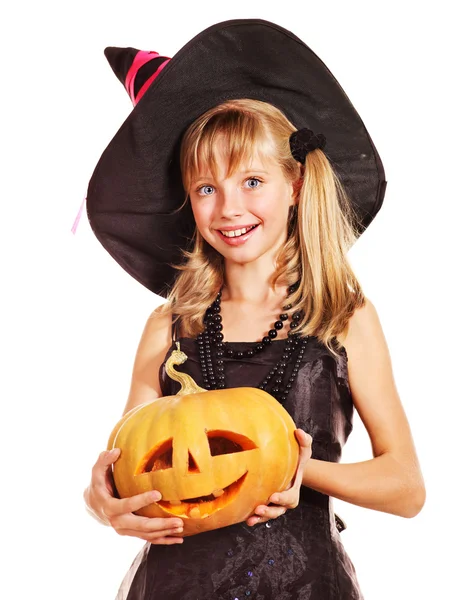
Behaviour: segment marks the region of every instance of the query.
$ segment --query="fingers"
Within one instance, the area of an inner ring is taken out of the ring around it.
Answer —
[[[109,498],[108,505],[106,509],[107,516],[110,517],[116,515],[135,512],[146,506],[153,504],[161,499],[161,494],[157,491],[153,490],[153,491],[146,492],[123,499]]]
[[[107,487],[106,483],[111,465],[116,461],[120,454],[120,449],[116,448],[111,451],[105,451],[101,452],[97,460],[92,469],[92,476],[91,481],[93,486]]]
[[[175,537],[163,537],[155,540],[147,540],[149,541],[153,544],[162,545],[170,545],[178,543],[183,543],[184,539],[185,538]]]
[[[144,539],[152,543],[160,544],[177,543],[182,543],[184,538],[179,536],[183,531],[183,527],[175,527],[177,528],[165,529],[161,531],[149,532],[145,535]]]
[[[114,528],[119,535],[138,537],[154,544],[169,544],[182,543],[184,538],[179,536],[183,531],[184,522],[181,518],[163,517],[148,518],[133,514],[142,508],[160,500],[162,496],[160,492],[156,490],[146,492],[127,498],[115,498],[105,483],[109,475],[111,465],[116,461],[120,454],[120,449],[117,448],[113,450],[101,452],[92,470],[92,483],[86,491],[85,498],[89,507],[105,522]]]
[[[103,512],[109,523],[120,535],[134,535],[143,539],[147,539],[155,534],[161,535],[161,530],[170,530],[173,534],[176,528],[178,532],[182,532],[184,523],[181,518],[161,517],[148,518],[133,514],[142,508],[152,504],[161,499],[161,493],[154,490],[127,498],[119,499],[109,496],[104,502]]]
[[[152,534],[142,534],[138,532],[131,530],[122,530],[118,532],[121,535],[136,537],[153,544],[160,545],[165,545],[178,544],[183,543],[184,539],[183,537],[176,537],[176,530],[166,530],[163,532]]]
[[[146,492],[130,497],[122,499],[115,498],[109,495],[105,500],[103,511],[109,522],[115,529],[114,522],[119,523],[119,517],[125,516],[129,519],[141,519],[143,518],[132,514],[143,508],[150,505],[160,500],[161,496],[160,492],[155,490]],[[173,526],[183,526],[183,521],[179,518],[175,518]],[[168,525],[169,527],[173,525]]]
[[[298,441],[301,448],[310,449],[311,449],[312,445],[312,436],[303,430],[299,428],[295,430],[295,434],[297,441]]]
[[[149,518],[127,513],[114,516],[109,519],[110,524],[119,535],[136,537],[152,543],[164,544],[171,543],[180,543],[181,537],[179,537],[183,532],[183,520],[179,518],[168,517],[158,518],[160,517]]]
[[[261,506],[256,509],[255,513],[261,517],[266,520],[276,518],[283,515],[287,511],[288,507],[284,506]]]
[[[255,515],[250,516],[246,521],[248,525],[253,525],[273,519],[277,518],[285,513],[288,509],[292,509],[297,507],[299,503],[299,497],[305,465],[311,456],[312,442],[312,436],[299,428],[295,430],[295,435],[300,447],[299,453],[298,464],[293,481],[285,491],[272,494],[268,501],[277,506],[271,506],[261,505],[256,508]]]
[[[312,456],[312,436],[301,429],[296,429],[295,432],[296,438],[299,443],[299,449],[298,466],[295,479],[294,480],[294,486],[298,480],[298,476],[300,473],[302,481],[302,471],[305,464]]]
[[[260,523],[266,522],[271,519],[275,519],[285,514],[288,508],[284,506],[269,506],[261,505],[255,509],[255,514],[248,518],[246,522],[250,526]]]
[[[129,530],[146,535],[160,534],[164,531],[170,531],[173,533],[182,533],[184,523],[182,519],[175,517],[154,517],[150,518],[131,514],[124,514],[112,518],[114,528],[119,528],[119,533]]]
[[[105,473],[110,465],[114,463],[120,455],[120,449],[115,447],[112,451],[105,451],[101,452],[93,468],[93,470]]]
[[[274,494],[269,498],[269,502],[273,503],[277,505],[284,506],[289,509],[297,507],[299,499],[299,494],[297,488],[290,488],[289,490]]]
[[[276,513],[275,509],[279,507],[284,508],[284,512],[289,509],[293,509],[297,507],[299,503],[300,491],[300,486],[301,482],[296,486],[296,480],[294,485],[286,490],[272,494],[268,500],[269,506],[261,505],[255,510],[256,514],[264,515],[270,518],[276,518]],[[271,507],[270,503],[276,505]],[[302,475],[301,480],[302,482]]]
[[[179,536],[183,531],[183,527],[169,527],[162,529],[154,529],[159,525],[154,521],[167,521],[171,522],[172,518],[162,519],[149,519],[147,520],[153,523],[148,523],[142,530],[140,526],[136,529],[129,527],[116,530],[119,535],[137,537],[151,543],[164,545],[178,543],[182,543],[184,538]]]

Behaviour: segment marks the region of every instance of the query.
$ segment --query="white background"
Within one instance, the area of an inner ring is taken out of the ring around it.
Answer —
[[[2,597],[10,599],[110,600],[142,542],[122,537],[88,517],[81,498],[91,467],[123,409],[127,396],[135,351],[148,314],[162,302],[123,271],[95,240],[84,215],[75,236],[70,230],[98,158],[133,107],[102,53],[106,46],[130,46],[172,55],[202,29],[226,19],[255,17],[273,21],[293,31],[313,49],[338,79],[363,119],[384,162],[388,183],[386,198],[377,218],[349,254],[366,294],[376,305],[390,350],[397,386],[409,420],[428,489],[425,509],[414,519],[405,519],[335,500],[335,509],[349,525],[341,538],[354,564],[366,600],[466,597],[465,497],[466,357],[466,269],[467,50],[460,2],[257,2],[238,0],[232,5],[222,2],[172,3],[143,2],[45,2],[16,4],[2,15],[2,217],[0,224],[2,291],[2,436]],[[342,463],[372,459],[369,437],[355,412],[355,428],[344,450]]]

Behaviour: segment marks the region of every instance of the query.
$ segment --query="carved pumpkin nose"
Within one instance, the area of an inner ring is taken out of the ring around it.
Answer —
[[[200,473],[200,471],[191,453],[189,451],[188,456],[188,472],[191,473]]]

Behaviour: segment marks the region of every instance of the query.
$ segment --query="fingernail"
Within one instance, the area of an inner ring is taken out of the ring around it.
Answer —
[[[151,496],[153,501],[158,502],[162,497],[160,493],[155,491],[154,493],[153,491]]]

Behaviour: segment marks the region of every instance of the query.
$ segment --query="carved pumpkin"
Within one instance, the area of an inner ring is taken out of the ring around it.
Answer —
[[[286,489],[294,476],[300,451],[294,433],[296,426],[287,411],[270,394],[256,388],[245,387],[208,391],[198,386],[189,375],[176,371],[172,365],[184,363],[187,358],[178,344],[166,363],[166,371],[171,378],[181,383],[181,391],[177,395],[160,398],[136,407],[123,416],[114,428],[109,439],[108,448],[120,447],[121,454],[113,466],[113,476],[117,491],[122,498],[155,489],[161,492],[163,498],[158,502],[139,510],[138,514],[149,517],[164,517],[177,516],[184,519],[184,537],[246,520],[259,504],[267,504],[270,494]]]

